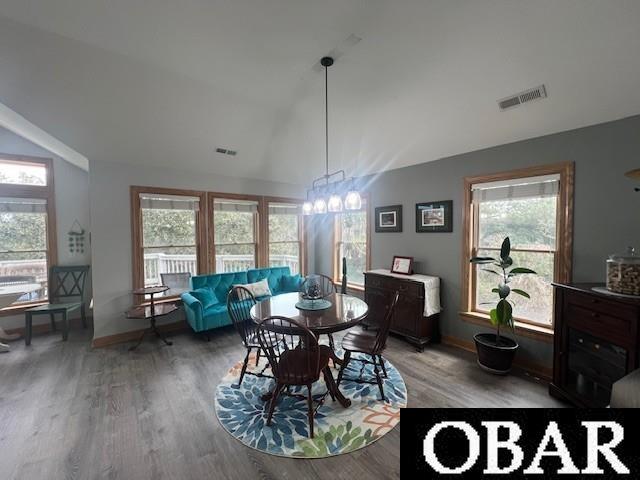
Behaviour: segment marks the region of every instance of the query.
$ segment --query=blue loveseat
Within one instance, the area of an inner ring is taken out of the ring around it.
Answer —
[[[291,277],[289,267],[271,267],[238,272],[216,274],[198,275],[191,278],[191,286],[192,290],[181,295],[184,306],[187,321],[195,332],[201,332],[232,324],[231,319],[228,314],[226,302],[228,293],[234,285],[252,283],[267,279],[272,295],[277,295],[297,291],[302,279],[298,277]],[[203,309],[203,304],[196,297],[198,289],[210,289],[215,299],[215,304]]]

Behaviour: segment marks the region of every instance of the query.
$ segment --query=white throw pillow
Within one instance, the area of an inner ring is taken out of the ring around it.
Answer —
[[[256,283],[233,285],[236,286],[242,286],[248,290],[256,297],[271,296],[272,294],[269,287],[267,279],[264,279]]]

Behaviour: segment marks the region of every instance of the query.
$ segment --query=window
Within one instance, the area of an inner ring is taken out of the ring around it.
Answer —
[[[302,217],[300,211],[300,205],[293,203],[288,203],[268,202],[268,266],[289,266],[292,275],[299,274],[303,271],[302,265],[303,235]]]
[[[55,218],[53,195],[53,174],[50,160],[28,157],[18,157],[0,154],[0,229],[0,289],[23,288],[30,291],[17,299],[17,303],[41,302],[47,299],[48,270],[49,266],[56,263],[55,235],[55,226],[51,220]]]
[[[531,300],[520,296],[513,298],[515,320],[521,326],[531,325],[549,329],[553,326],[553,281],[569,281],[571,264],[571,191],[573,168],[572,163],[558,166],[544,167],[486,177],[466,179],[467,212],[465,240],[466,287],[465,311],[487,314],[495,302],[495,295],[490,290],[496,286],[496,276],[488,272],[481,266],[468,266],[468,259],[472,256],[499,256],[500,246],[505,237],[510,237],[512,248],[512,257],[515,265],[533,269],[537,274],[514,277],[510,287],[523,289],[531,295]]]
[[[134,219],[140,235],[134,235],[134,250],[139,252],[137,258],[134,254],[134,288],[164,284],[172,287],[167,296],[174,296],[189,288],[178,276],[168,274],[186,274],[195,275],[203,270],[200,252],[203,197],[201,193],[169,189],[149,189],[142,187],[132,187],[132,200],[134,207]]]
[[[213,220],[215,273],[242,271],[254,268],[258,265],[258,201],[220,198],[214,198],[213,205]]]
[[[342,258],[346,258],[348,285],[359,287],[364,286],[364,271],[369,270],[369,252],[370,244],[369,240],[368,209],[366,201],[363,197],[363,205],[360,211],[345,211],[335,215],[334,233],[335,237],[334,262],[334,280],[339,283],[342,281]]]

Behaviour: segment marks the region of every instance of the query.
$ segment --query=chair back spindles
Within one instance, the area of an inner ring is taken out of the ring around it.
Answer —
[[[308,282],[313,280],[319,282],[320,294],[322,298],[326,297],[333,293],[337,293],[338,289],[337,287],[331,278],[325,275],[321,274],[313,274],[306,277],[301,286],[300,291],[304,293]]]
[[[376,339],[374,344],[374,348],[372,353],[379,354],[384,350],[389,333],[390,328],[394,312],[399,299],[400,294],[396,290],[393,300],[390,305],[386,313],[385,317],[376,334]]]
[[[305,326],[292,319],[281,317],[270,317],[260,322],[258,329],[258,338],[262,349],[265,353],[271,366],[274,376],[279,383],[286,385],[304,385],[317,381],[320,371],[320,350],[316,336]]]
[[[54,266],[50,268],[48,287],[48,297],[51,304],[68,302],[73,299],[77,301],[83,301],[87,276],[90,266]]]
[[[227,297],[227,309],[236,330],[242,339],[243,343],[247,346],[248,339],[254,335],[256,330],[256,326],[251,317],[250,312],[251,308],[256,304],[255,298],[249,290],[241,286],[237,286],[232,288]]]

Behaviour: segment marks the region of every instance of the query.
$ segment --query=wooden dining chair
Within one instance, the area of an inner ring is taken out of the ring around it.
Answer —
[[[317,277],[320,285],[320,295],[324,298],[334,293],[338,293],[338,289],[336,285],[331,278],[323,274],[314,274],[306,277],[302,284],[301,283],[300,291],[304,293],[307,282],[313,276]],[[331,333],[327,333],[327,335],[331,349],[335,351],[335,345],[333,337]]]
[[[272,416],[279,396],[285,394],[307,400],[308,411],[309,437],[314,438],[314,417],[317,410],[323,403],[328,393],[334,401],[337,388],[329,366],[329,360],[332,354],[331,350],[325,345],[319,345],[316,336],[305,326],[292,319],[281,317],[269,317],[260,323],[258,329],[259,342],[269,361],[276,383],[270,402],[267,420],[267,425],[271,425]],[[319,378],[322,372],[328,391],[315,400],[312,394],[312,386]],[[307,392],[306,396],[292,393],[289,387],[306,386]],[[314,401],[317,405],[314,409]]]
[[[257,326],[252,319],[250,313],[251,308],[256,304],[255,298],[249,290],[241,286],[236,286],[232,288],[227,297],[227,309],[236,330],[240,336],[243,345],[247,350],[240,376],[238,387],[240,386],[246,373],[261,377],[270,377],[264,374],[264,369],[260,372],[247,372],[247,368],[250,354],[255,348],[256,354],[256,365],[257,367],[261,356],[261,347],[257,333]]]
[[[343,338],[342,345],[344,356],[342,364],[338,376],[337,385],[339,386],[343,378],[343,374],[348,365],[351,360],[361,362],[364,364],[359,377],[346,379],[352,381],[359,383],[364,383],[377,384],[381,393],[382,401],[386,400],[384,393],[382,377],[387,379],[387,373],[383,358],[381,354],[385,348],[393,315],[399,298],[399,292],[396,292],[392,302],[386,313],[385,317],[377,331],[350,332]],[[375,377],[375,381],[363,379],[363,371],[366,364],[373,365]],[[370,357],[368,358],[352,357],[352,353],[360,353]],[[380,371],[378,365],[382,371],[382,376]]]

